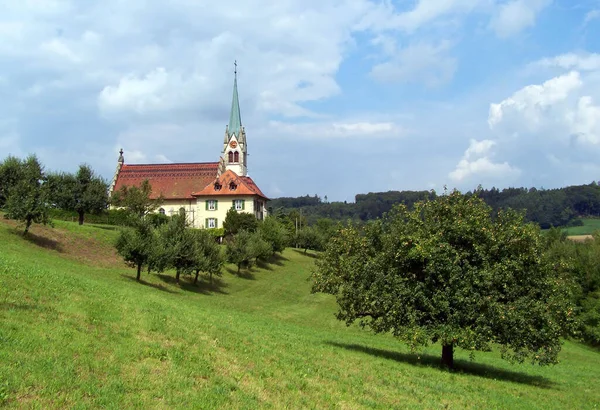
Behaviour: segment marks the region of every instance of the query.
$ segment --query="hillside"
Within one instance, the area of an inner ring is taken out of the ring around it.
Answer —
[[[110,407],[115,408],[365,408],[592,408],[600,403],[599,379],[600,353],[579,344],[566,342],[561,356],[562,364],[548,368],[509,364],[499,359],[499,353],[476,353],[473,363],[461,349],[456,354],[457,372],[452,373],[438,368],[440,349],[437,345],[415,355],[391,337],[372,334],[357,327],[348,328],[334,318],[335,302],[330,296],[310,294],[308,278],[313,258],[289,248],[277,261],[237,278],[230,267],[212,284],[175,286],[171,275],[142,274],[143,283],[135,283],[134,271],[121,263],[111,246],[118,232],[111,227],[58,222],[55,228],[33,226],[30,240],[23,239],[5,219],[0,221],[0,403],[10,408]]]

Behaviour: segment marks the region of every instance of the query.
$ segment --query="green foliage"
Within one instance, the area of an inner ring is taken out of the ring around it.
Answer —
[[[254,215],[249,213],[243,212],[237,212],[234,208],[230,208],[227,213],[225,219],[223,223],[224,235],[227,236],[235,235],[242,230],[250,232],[254,232],[258,227],[258,222]]]
[[[140,186],[122,186],[120,190],[113,192],[111,200],[114,206],[124,208],[134,216],[140,218],[157,210],[163,201],[162,195],[157,198],[152,198],[152,187],[148,180],[144,180]]]
[[[287,231],[281,222],[276,217],[268,217],[259,224],[258,231],[261,238],[269,244],[274,252],[281,253],[288,246],[289,240]]]
[[[272,245],[268,242],[262,238],[259,232],[255,232],[252,236],[249,245],[249,252],[250,256],[256,260],[268,261],[273,255],[274,251]]]
[[[237,271],[239,275],[242,266],[249,267],[253,258],[256,258],[252,253],[251,246],[251,242],[253,239],[253,235],[251,232],[244,230],[240,230],[235,236],[229,237],[226,241],[226,251],[225,253],[226,261],[237,266]]]
[[[19,158],[9,155],[4,161],[0,163],[0,208],[4,207],[8,198],[9,190],[16,185],[21,178],[22,174],[22,162]]]
[[[222,228],[210,228],[204,230],[209,233],[214,239],[218,239],[223,237],[224,235],[224,229]]]
[[[557,275],[551,264],[543,257],[543,242],[537,227],[524,223],[522,215],[513,211],[500,212],[495,219],[490,218],[491,209],[479,197],[463,195],[456,191],[431,201],[416,204],[412,212],[405,206],[397,206],[383,220],[374,222],[361,229],[352,226],[342,229],[332,238],[317,265],[313,278],[313,292],[323,292],[335,295],[340,308],[337,318],[350,324],[357,320],[377,332],[390,332],[413,348],[433,342],[439,342],[450,349],[449,357],[444,357],[444,363],[452,367],[452,347],[456,346],[472,351],[488,351],[495,345],[500,345],[503,358],[520,363],[527,359],[543,365],[556,363],[561,346],[560,338],[572,320],[572,307],[568,300],[568,281]]]
[[[50,199],[54,206],[62,209],[77,212],[80,226],[84,223],[84,215],[90,213],[99,214],[107,209],[108,203],[107,183],[100,177],[96,175],[88,165],[82,164],[76,174],[62,173],[53,174],[49,175],[49,181],[51,194]]]
[[[193,283],[197,283],[199,274],[201,272],[208,274],[211,284],[213,280],[213,276],[222,276],[222,268],[225,262],[219,246],[216,242],[213,234],[204,229],[190,229],[193,238],[195,253],[194,268],[196,275]]]
[[[299,247],[305,249],[305,254],[308,249],[319,251],[323,249],[324,243],[324,237],[318,229],[314,227],[308,226],[298,231],[296,238],[296,242]]]
[[[578,321],[577,335],[586,342],[600,347],[600,235],[596,234],[594,239],[583,242],[576,242],[565,239],[564,233],[560,237],[554,234],[555,238],[547,242],[547,256],[557,269],[570,277],[576,285],[576,289],[572,295],[572,301],[578,307],[575,311]]]
[[[167,267],[171,267],[175,269],[176,273],[176,282],[179,283],[181,273],[191,274],[197,265],[196,237],[188,226],[186,219],[185,214],[172,215],[169,222],[161,227],[160,231],[160,239],[158,246],[162,247],[163,251],[157,251],[157,255],[161,255],[162,262],[156,263],[155,261],[155,266],[162,268]]]
[[[115,246],[119,255],[121,255],[126,263],[137,268],[137,274],[136,278],[139,282],[142,267],[147,264],[151,260],[157,239],[154,232],[151,224],[145,219],[139,219],[133,227],[123,228],[118,238]]]
[[[23,222],[25,226],[24,233],[27,234],[32,223],[40,223],[45,224],[49,222],[48,213],[48,203],[49,191],[46,176],[41,165],[36,156],[32,155],[20,163],[18,174],[18,178],[8,191],[8,196],[5,204],[5,208],[7,217]]]

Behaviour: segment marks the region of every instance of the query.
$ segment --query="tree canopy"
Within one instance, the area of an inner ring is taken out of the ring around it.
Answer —
[[[148,180],[144,180],[140,186],[123,186],[117,191],[113,192],[111,201],[114,206],[125,208],[127,210],[133,215],[141,218],[159,208],[163,200],[162,195],[157,198],[152,198],[152,188],[150,183]]]
[[[349,324],[357,321],[377,332],[390,332],[413,347],[439,342],[442,346],[442,362],[452,368],[454,346],[473,351],[488,351],[495,345],[500,345],[503,359],[520,362],[527,359],[543,365],[556,363],[561,346],[560,338],[572,318],[573,308],[568,300],[568,285],[543,255],[543,242],[537,226],[525,223],[522,214],[510,210],[500,212],[492,219],[491,208],[480,198],[455,191],[431,201],[417,203],[412,211],[403,205],[397,206],[381,220],[375,221],[362,228],[352,226],[340,228],[318,260],[313,277],[313,292],[323,292],[335,295],[339,306],[338,318]]]
[[[102,178],[96,175],[89,165],[82,164],[79,168],[76,174],[65,173],[49,174],[49,182],[51,186],[51,200],[56,207],[66,210],[77,212],[79,224],[83,225],[85,213],[99,213],[107,209],[108,201],[107,184]]]

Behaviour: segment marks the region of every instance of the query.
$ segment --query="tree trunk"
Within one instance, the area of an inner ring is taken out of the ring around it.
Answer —
[[[453,355],[453,344],[448,344],[450,345],[443,345],[442,348],[442,365],[450,369],[454,368]]]
[[[78,218],[79,225],[83,225],[84,223],[84,212],[82,211],[78,211],[79,219]]]
[[[201,270],[197,269],[196,272],[195,278],[194,280],[194,284],[197,284],[198,279],[199,275],[199,271]]]
[[[137,269],[137,274],[136,279],[139,283],[140,280],[142,264],[138,264]]]
[[[210,280],[210,284],[214,283],[213,282],[213,275],[212,270],[209,274]]]
[[[32,220],[31,218],[27,218],[26,223],[26,224],[24,232],[24,236],[25,235],[29,232],[29,229],[32,224]]]
[[[242,263],[238,263],[237,265],[238,269],[237,272],[238,276],[240,274],[241,264]]]
[[[180,275],[180,271],[178,268],[176,271],[176,283],[179,284]]]

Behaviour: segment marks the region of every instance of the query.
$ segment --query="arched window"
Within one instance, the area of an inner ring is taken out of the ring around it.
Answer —
[[[179,215],[183,215],[182,216],[186,214],[186,211],[184,207],[181,207],[179,210]]]
[[[233,154],[233,153],[231,150],[228,154],[228,162],[230,163],[234,162],[233,157],[234,159]]]
[[[162,208],[160,208],[159,211],[160,214],[165,215],[165,210]]]
[[[236,151],[234,153],[234,162],[237,163],[239,162],[239,153],[240,152]]]

